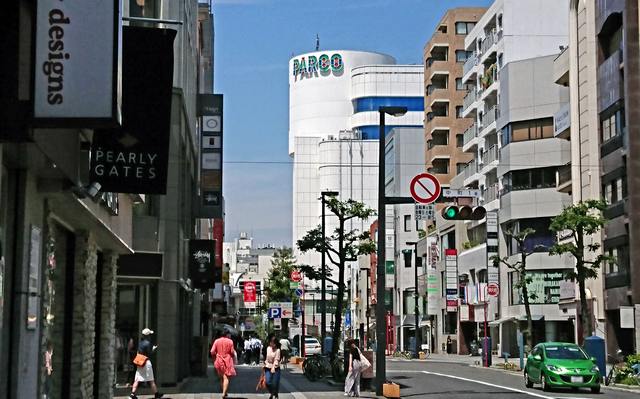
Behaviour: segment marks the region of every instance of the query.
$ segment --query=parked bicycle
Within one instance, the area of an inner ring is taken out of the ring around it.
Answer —
[[[409,351],[397,351],[394,353],[394,357],[398,357],[408,359],[413,359],[414,357],[414,356],[413,352]]]
[[[303,374],[311,381],[316,381],[322,378],[331,373],[331,365],[328,358],[318,355],[312,355],[304,359],[302,366]]]
[[[609,372],[605,378],[605,385],[609,385],[611,382],[615,382],[616,375],[618,374],[619,370],[626,366],[623,359],[622,354],[622,350],[618,349],[615,355],[609,355],[608,357],[612,364],[612,366]]]

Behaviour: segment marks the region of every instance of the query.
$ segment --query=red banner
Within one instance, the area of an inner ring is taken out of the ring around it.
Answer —
[[[244,301],[245,303],[250,302],[256,303],[256,283],[251,281],[247,281],[245,282],[244,283]]]

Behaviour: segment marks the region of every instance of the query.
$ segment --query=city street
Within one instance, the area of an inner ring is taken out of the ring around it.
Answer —
[[[401,385],[401,398],[440,398],[444,399],[461,398],[495,399],[497,394],[499,398],[541,398],[545,399],[566,398],[592,398],[625,399],[638,398],[639,392],[629,392],[603,387],[601,394],[593,394],[588,390],[573,391],[569,390],[559,390],[551,392],[544,392],[538,387],[531,389],[525,388],[519,373],[508,373],[498,370],[475,367],[456,359],[451,361],[443,360],[429,360],[425,362],[393,360],[387,362],[387,378]],[[283,371],[281,383],[281,399],[342,398],[343,394],[340,386],[330,385],[326,382],[310,382],[301,374],[299,369],[293,367]],[[235,399],[248,398],[267,398],[269,393],[256,393],[255,388],[261,370],[255,366],[238,366],[238,376],[232,380],[229,397]],[[180,394],[166,394],[164,398],[185,399],[195,399],[216,398],[221,395],[215,378],[193,378],[184,385]],[[377,398],[373,392],[362,392],[362,398]],[[150,398],[152,395],[139,395],[140,398]],[[213,376],[213,369],[209,367],[209,375]],[[125,395],[116,399],[126,399]]]

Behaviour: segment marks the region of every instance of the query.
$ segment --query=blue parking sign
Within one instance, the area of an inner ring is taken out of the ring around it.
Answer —
[[[281,318],[281,308],[269,308],[269,318]]]

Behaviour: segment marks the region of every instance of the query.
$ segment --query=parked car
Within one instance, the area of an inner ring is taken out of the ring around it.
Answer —
[[[317,338],[310,336],[306,336],[305,339],[305,355],[317,355],[321,354],[321,346],[319,341]]]
[[[544,391],[557,387],[582,388],[590,388],[593,393],[600,393],[601,372],[595,363],[595,359],[590,357],[578,346],[571,343],[545,342],[535,346],[528,358],[524,371],[524,379],[526,387],[531,388],[534,383],[539,383]]]

